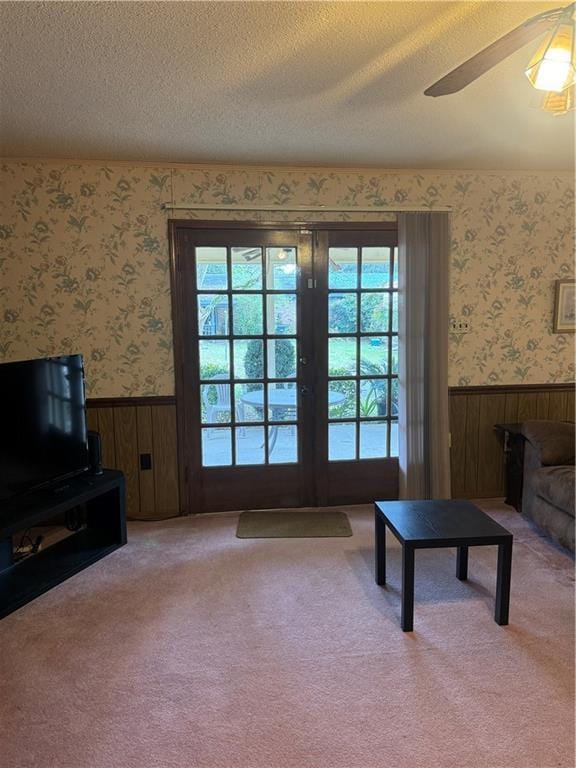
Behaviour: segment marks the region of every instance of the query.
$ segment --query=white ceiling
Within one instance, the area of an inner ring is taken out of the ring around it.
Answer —
[[[532,15],[563,3],[485,2],[0,2],[0,37],[3,44],[1,84],[1,135],[3,156],[182,162],[212,162],[379,166],[391,168],[533,169],[572,170],[574,159],[574,115],[553,118],[536,108],[535,93],[522,72],[538,42],[526,47],[458,94],[434,99],[423,95],[423,90],[462,61]]]

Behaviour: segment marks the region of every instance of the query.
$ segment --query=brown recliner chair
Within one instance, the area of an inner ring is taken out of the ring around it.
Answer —
[[[521,430],[525,439],[524,452],[522,514],[534,522],[558,543],[572,551],[575,549],[575,484],[576,480],[575,457],[575,425],[571,423],[539,420],[524,422]]]

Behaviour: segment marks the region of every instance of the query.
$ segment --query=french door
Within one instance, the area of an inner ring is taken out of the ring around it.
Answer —
[[[397,352],[397,245],[395,228],[388,225],[246,225],[235,223],[172,221],[172,283],[181,494],[191,512],[358,503],[397,496]]]

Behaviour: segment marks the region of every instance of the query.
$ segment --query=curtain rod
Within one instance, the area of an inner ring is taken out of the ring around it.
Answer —
[[[279,206],[265,205],[259,206],[229,205],[212,205],[206,204],[184,205],[178,205],[170,203],[162,203],[160,207],[164,210],[198,210],[221,211],[262,211],[289,212],[325,212],[330,213],[334,212],[347,213],[372,213],[425,212],[451,212],[452,208],[448,206],[440,206],[432,208],[421,206],[369,207],[321,206],[307,205],[295,206]]]

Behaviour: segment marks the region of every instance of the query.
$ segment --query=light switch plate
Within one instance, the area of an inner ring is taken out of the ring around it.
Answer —
[[[451,333],[459,334],[463,334],[468,333],[470,329],[470,323],[466,320],[459,320],[455,319],[450,321],[450,329]]]

